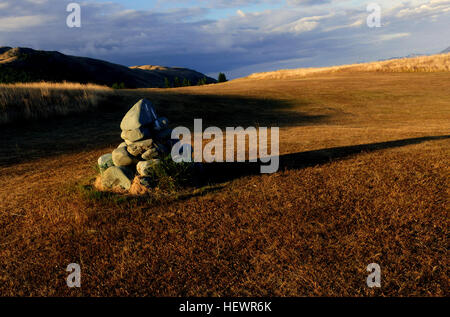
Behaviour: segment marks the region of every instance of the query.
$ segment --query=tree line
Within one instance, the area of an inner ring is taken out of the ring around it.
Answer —
[[[172,83],[167,77],[165,77],[164,82],[164,87],[167,88],[171,88],[184,87],[197,85],[198,86],[205,85],[207,84],[207,80],[206,76],[197,81],[197,82],[193,84],[190,80],[186,78],[180,79],[179,77],[175,77]],[[220,83],[228,81],[225,74],[221,72],[218,76],[218,83]]]

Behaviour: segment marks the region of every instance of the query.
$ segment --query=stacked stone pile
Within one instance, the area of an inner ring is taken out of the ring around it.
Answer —
[[[138,176],[141,184],[148,187],[151,182],[149,178],[154,175],[154,169],[161,163],[161,159],[167,157],[170,153],[174,140],[171,140],[171,134],[172,130],[168,127],[168,122],[167,118],[157,116],[155,110],[150,101],[142,99],[131,108],[124,117],[120,125],[122,131],[121,137],[124,141],[111,153],[105,154],[98,159],[98,163],[101,173],[101,184],[104,189],[110,189],[118,187],[125,190],[129,190],[136,175]]]

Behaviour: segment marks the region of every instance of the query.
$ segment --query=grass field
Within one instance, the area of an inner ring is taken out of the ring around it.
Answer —
[[[50,117],[70,115],[76,113],[96,110],[99,104],[107,104],[107,98],[112,96],[112,91],[109,87],[90,84],[86,85],[74,83],[44,83],[28,83],[6,84],[0,84],[0,125],[23,121],[42,120]]]
[[[247,77],[250,79],[282,79],[295,78],[314,75],[315,74],[324,74],[343,73],[348,72],[352,73],[359,72],[397,72],[401,73],[410,72],[446,72],[450,71],[450,54],[437,54],[439,55],[424,56],[409,58],[402,58],[383,61],[346,65],[317,68],[306,68],[281,70],[270,72],[256,73]]]
[[[174,89],[150,89],[113,91],[113,103],[99,106],[102,110],[21,125],[9,125],[1,128],[0,169],[0,295],[121,296],[289,296],[449,296],[448,264],[450,121],[450,72],[392,73],[363,71],[319,74],[309,77],[274,79],[242,79],[222,84]],[[120,143],[119,123],[127,108],[143,96],[155,102],[159,114],[168,117],[173,125],[193,126],[193,118],[203,118],[204,126],[280,126],[280,172],[269,175],[258,175],[250,165],[210,165],[208,171],[216,181],[203,188],[173,194],[157,193],[146,197],[129,197],[95,192],[91,186],[96,174],[94,167],[98,156],[111,150]],[[366,265],[379,262],[382,270],[382,288],[372,290],[366,286]],[[79,290],[66,287],[66,266],[73,262],[81,264],[82,286]]]

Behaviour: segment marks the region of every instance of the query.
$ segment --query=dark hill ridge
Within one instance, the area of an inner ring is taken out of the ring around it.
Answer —
[[[32,82],[41,81],[60,82],[65,81],[83,83],[92,83],[110,86],[117,84],[124,83],[126,88],[139,88],[164,87],[166,78],[172,83],[177,76],[181,81],[185,78],[194,84],[205,77],[207,83],[216,83],[215,79],[207,77],[204,74],[184,68],[173,68],[157,66],[141,66],[132,68],[96,59],[66,55],[55,51],[41,51],[28,48],[22,48],[0,47],[0,82]]]
[[[158,75],[164,80],[165,76],[169,79],[177,77],[182,81],[185,78],[191,81],[192,84],[197,84],[198,80],[204,78],[205,75],[196,71],[187,68],[175,67],[168,67],[152,65],[143,65],[139,66],[133,66],[129,68],[133,69],[149,72],[153,74]],[[209,78],[210,81],[207,83],[213,83],[217,81],[215,79]],[[208,76],[207,79],[208,82]]]
[[[441,54],[450,53],[450,47],[448,47],[448,48],[442,51]]]

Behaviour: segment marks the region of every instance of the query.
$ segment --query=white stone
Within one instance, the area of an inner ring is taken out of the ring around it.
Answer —
[[[151,176],[154,169],[160,162],[160,160],[158,159],[153,159],[155,160],[142,161],[138,162],[137,165],[137,172],[142,176]]]
[[[152,104],[149,100],[145,99],[141,99],[127,112],[122,121],[119,127],[123,130],[134,130],[153,123],[157,118],[154,108]]]

